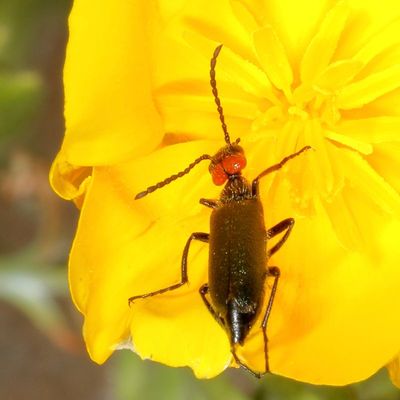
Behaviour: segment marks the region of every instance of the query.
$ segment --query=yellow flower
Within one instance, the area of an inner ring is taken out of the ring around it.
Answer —
[[[364,379],[391,361],[392,380],[399,382],[398,367],[400,316],[400,249],[397,238],[400,231],[400,8],[395,0],[304,1],[282,0],[193,0],[125,2],[99,1],[95,7],[87,0],[76,0],[70,19],[70,37],[65,68],[66,137],[51,171],[52,186],[61,196],[83,206],[70,258],[70,285],[75,304],[85,317],[84,334],[91,359],[102,364],[116,348],[130,347],[141,356],[173,366],[190,366],[198,377],[213,377],[233,364],[227,336],[204,306],[197,290],[207,281],[207,244],[193,243],[189,258],[189,284],[171,292],[138,301],[129,308],[127,298],[175,284],[180,280],[180,260],[185,242],[192,232],[209,232],[209,210],[197,203],[201,197],[218,198],[218,188],[213,186],[205,165],[200,164],[188,175],[139,201],[132,200],[137,192],[181,170],[202,153],[214,154],[223,144],[223,136],[209,85],[209,60],[216,45],[224,44],[217,66],[218,87],[232,139],[239,137],[249,159],[245,174],[250,180],[270,165],[308,144],[316,149],[291,161],[286,167],[260,184],[267,227],[291,216],[297,220],[290,238],[268,264],[279,266],[282,274],[268,327],[271,372],[311,383],[340,385]],[[253,369],[264,370],[263,335],[257,322],[239,355]]]

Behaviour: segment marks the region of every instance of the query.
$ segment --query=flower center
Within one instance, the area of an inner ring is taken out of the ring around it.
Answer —
[[[276,103],[272,104],[266,101],[260,105],[260,115],[253,121],[252,128],[253,132],[262,133],[274,132],[276,139],[276,158],[280,159],[294,152],[303,145],[310,145],[316,151],[308,154],[305,163],[309,165],[303,170],[309,170],[308,174],[300,174],[293,165],[287,168],[286,176],[292,183],[292,198],[301,213],[309,214],[314,208],[314,200],[319,197],[323,197],[327,201],[333,197],[344,183],[342,174],[335,173],[330,161],[336,157],[330,141],[330,132],[335,131],[335,126],[341,121],[341,114],[337,104],[335,91],[328,92],[310,84],[302,83],[291,92],[276,91]]]
[[[341,119],[341,115],[336,104],[336,97],[335,93],[323,91],[316,87],[311,87],[311,85],[301,84],[293,92],[288,95],[281,93],[276,97],[280,100],[275,104],[267,104],[263,103],[260,107],[260,115],[253,121],[252,130],[257,131],[264,129],[275,128],[279,125],[282,126],[288,121],[296,120],[300,122],[304,122],[313,119],[318,120],[323,127],[331,128],[337,124]]]

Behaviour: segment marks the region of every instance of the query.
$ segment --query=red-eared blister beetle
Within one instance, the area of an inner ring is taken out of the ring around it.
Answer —
[[[206,154],[199,157],[183,170],[150,187],[136,195],[135,199],[139,199],[154,191],[187,174],[199,163],[204,160],[210,160],[209,171],[215,185],[225,185],[219,200],[200,198],[200,203],[212,209],[210,221],[210,233],[196,232],[191,234],[184,247],[181,264],[181,278],[180,282],[153,292],[129,297],[129,304],[138,299],[143,299],[177,289],[188,282],[188,252],[192,240],[198,240],[209,244],[208,282],[200,287],[199,292],[205,305],[210,313],[226,332],[229,338],[232,354],[237,364],[243,367],[257,377],[269,372],[267,325],[272,308],[281,271],[275,266],[267,266],[268,259],[281,248],[289,236],[294,224],[294,218],[287,218],[269,229],[265,228],[263,209],[259,193],[259,182],[261,178],[281,168],[290,160],[312,147],[307,146],[281,160],[260,173],[251,183],[242,176],[242,169],[247,165],[243,148],[239,144],[239,139],[232,143],[225,123],[223,111],[218,94],[215,73],[216,60],[223,45],[219,45],[215,50],[211,60],[210,79],[213,94],[224,134],[226,145],[213,156]],[[243,346],[250,330],[261,313],[264,302],[266,277],[272,277],[273,281],[266,307],[263,313],[261,324],[264,342],[265,371],[255,371],[245,364],[236,354],[237,345]],[[284,234],[275,245],[267,251],[267,241],[280,233]]]

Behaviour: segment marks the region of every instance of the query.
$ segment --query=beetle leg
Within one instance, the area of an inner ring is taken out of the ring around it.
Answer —
[[[201,286],[199,290],[200,295],[205,305],[210,313],[219,324],[224,328],[225,328],[225,322],[223,318],[219,316],[217,312],[216,312],[211,304],[206,297],[206,295],[209,291],[209,287],[207,283]]]
[[[183,285],[188,282],[187,265],[187,260],[190,244],[193,239],[208,243],[209,239],[209,233],[196,232],[192,233],[187,241],[182,255],[181,268],[181,280],[179,283],[148,293],[131,297],[128,300],[128,304],[131,305],[135,300],[150,297],[164,293],[170,291],[177,289]]]
[[[268,258],[278,251],[281,247],[286,241],[289,236],[292,229],[294,225],[295,221],[293,218],[288,218],[283,220],[271,228],[267,230],[266,235],[267,239],[273,238],[274,237],[282,232],[286,230],[285,234],[283,236],[271,249],[267,251],[267,256]]]
[[[264,344],[265,366],[265,370],[264,374],[270,372],[268,354],[268,339],[266,330],[269,317],[271,313],[272,308],[276,293],[278,283],[280,275],[280,271],[278,267],[274,266],[268,268],[267,276],[273,276],[274,280],[270,295],[267,306],[261,326],[263,332]]]
[[[271,166],[265,170],[260,173],[252,182],[252,193],[253,197],[258,197],[259,191],[259,179],[260,179],[265,176],[282,168],[288,161],[296,157],[306,150],[308,150],[313,149],[309,146],[305,146],[300,150],[288,156],[283,158],[280,162],[276,164]]]
[[[218,206],[218,201],[213,199],[207,199],[201,198],[199,202],[203,205],[210,208],[217,208]]]
[[[249,372],[254,376],[259,379],[262,377],[263,373],[257,372],[253,370],[241,361],[237,355],[233,346],[231,348],[231,352],[234,358],[236,363],[241,367],[242,367]]]

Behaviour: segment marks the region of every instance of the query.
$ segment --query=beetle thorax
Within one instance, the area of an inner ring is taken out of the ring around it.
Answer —
[[[220,201],[225,203],[235,201],[250,199],[252,198],[252,193],[251,186],[248,180],[241,175],[231,175],[228,180],[222,192],[220,197]]]

